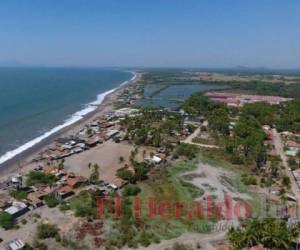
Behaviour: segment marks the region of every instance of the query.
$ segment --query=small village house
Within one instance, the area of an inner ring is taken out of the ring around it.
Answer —
[[[9,207],[4,210],[4,211],[8,213],[15,219],[21,216],[27,212],[29,211],[29,210],[28,206],[24,203],[22,202],[16,201],[11,204],[13,205]]]

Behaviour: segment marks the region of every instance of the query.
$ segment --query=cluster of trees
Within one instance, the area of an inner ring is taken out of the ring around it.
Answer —
[[[48,207],[51,208],[55,207],[60,204],[60,202],[56,197],[54,194],[51,194],[46,196],[45,195],[44,199],[43,199]]]
[[[241,181],[246,185],[257,185],[257,181],[256,177],[252,175],[242,174],[241,177]]]
[[[188,113],[194,115],[203,115],[208,119],[210,131],[217,135],[221,135],[224,142],[226,151],[230,156],[231,161],[234,163],[238,163],[255,162],[257,167],[261,167],[266,161],[266,149],[262,142],[267,138],[262,129],[262,125],[267,124],[273,124],[275,121],[277,107],[264,103],[245,104],[242,109],[230,109],[222,104],[218,104],[210,101],[208,97],[204,95],[201,93],[195,93],[182,104],[182,108]],[[239,117],[233,129],[232,133],[230,133],[230,116],[234,116],[232,115]]]
[[[300,133],[300,98],[299,98],[292,101],[285,103],[281,104],[277,113],[278,114],[275,121],[276,126],[279,131],[289,131],[297,133]]]
[[[229,115],[229,109],[224,105],[213,102],[206,96],[201,92],[199,92],[192,95],[182,104],[182,108],[190,115],[203,116],[207,117],[208,121],[209,121],[209,125],[212,130],[224,135],[229,135],[229,122],[230,124]]]
[[[271,105],[267,103],[263,102],[256,102],[258,103],[253,103],[245,104],[242,108],[242,113],[245,115],[255,117],[256,120],[262,125],[268,124],[271,125],[274,123],[275,119],[275,115],[277,111],[277,106]]]
[[[266,161],[266,149],[262,142],[267,138],[259,123],[253,116],[244,115],[242,114],[239,118],[234,128],[233,136],[227,138],[226,146],[226,150],[234,156],[238,158],[239,156],[242,161],[254,161],[259,169]]]
[[[197,92],[197,93],[192,94],[188,99],[183,102],[181,107],[189,114],[194,115],[208,116],[215,108],[219,106],[219,105],[211,101],[210,100],[210,99],[201,92]]]
[[[175,133],[183,128],[183,122],[181,116],[177,114],[171,113],[166,111],[162,111],[156,108],[142,108],[140,114],[134,117],[124,117],[126,118],[119,123],[125,129],[126,133],[125,138],[131,141],[137,145],[147,145],[157,147],[163,146],[168,149],[172,147],[168,140],[169,136],[174,136]]]
[[[254,117],[262,125],[268,124],[276,127],[280,131],[289,131],[297,133],[300,133],[300,98],[294,100],[282,103],[279,105],[271,105],[267,103],[261,102],[253,103],[244,105],[241,111],[244,115],[248,115]]]
[[[127,167],[121,168],[117,170],[116,176],[120,178],[129,182],[130,183],[134,184],[138,181],[141,181],[146,179],[149,168],[145,162],[138,162],[134,160],[131,160],[131,163],[134,169],[134,171],[130,171]]]
[[[235,229],[233,227],[228,234],[228,238],[234,250],[238,250],[258,245],[262,245],[264,248],[271,249],[285,250],[292,249],[292,245],[293,241],[298,237],[300,231],[299,225],[289,226],[286,221],[273,219],[274,218],[266,218],[261,220],[255,219],[247,222],[243,227]]]
[[[174,152],[173,157],[176,158],[182,156],[189,158],[187,159],[192,159],[196,157],[197,153],[199,152],[199,148],[195,145],[189,144],[187,144],[182,143],[176,147]]]

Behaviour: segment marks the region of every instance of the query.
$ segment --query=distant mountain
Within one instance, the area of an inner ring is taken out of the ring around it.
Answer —
[[[234,70],[249,71],[272,71],[272,69],[265,67],[250,67],[238,65],[238,66],[231,68]]]
[[[256,74],[254,73],[272,74],[282,74],[291,75],[289,74],[299,75],[300,73],[300,69],[295,69],[297,68],[291,69],[277,69],[265,67],[254,67],[240,66],[240,65],[230,69],[231,71],[245,73],[249,73]]]

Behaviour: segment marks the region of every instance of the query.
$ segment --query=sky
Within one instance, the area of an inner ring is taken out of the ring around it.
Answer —
[[[138,0],[23,0],[0,0],[0,64],[11,63],[21,63],[27,65],[62,66],[100,66],[167,67],[233,67],[237,66],[283,68],[300,68],[300,0]]]

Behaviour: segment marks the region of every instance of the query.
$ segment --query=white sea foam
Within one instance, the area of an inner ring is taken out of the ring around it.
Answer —
[[[82,119],[86,115],[91,112],[97,109],[98,105],[100,105],[103,101],[105,97],[113,92],[122,86],[123,86],[134,80],[138,76],[133,72],[129,72],[133,74],[133,76],[131,79],[120,84],[119,87],[110,90],[100,94],[97,96],[97,100],[87,104],[85,108],[75,113],[68,119],[62,124],[57,126],[49,131],[38,137],[32,140],[13,150],[6,152],[4,155],[0,156],[0,164],[1,164],[11,159],[17,155],[32,147],[46,138],[64,128]]]

